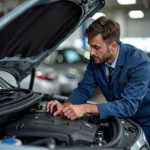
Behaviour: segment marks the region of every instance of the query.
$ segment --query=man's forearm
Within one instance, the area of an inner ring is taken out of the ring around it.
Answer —
[[[100,114],[98,108],[96,104],[82,104],[82,106],[83,106],[86,113],[89,114],[99,115]]]

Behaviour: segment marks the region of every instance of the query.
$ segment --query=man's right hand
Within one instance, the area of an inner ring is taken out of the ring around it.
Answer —
[[[62,111],[64,107],[68,106],[72,103],[68,102],[64,102],[66,103],[62,104],[58,101],[57,100],[53,100],[49,102],[48,101],[46,108],[47,112],[55,113],[54,114],[54,116],[61,115],[63,115],[63,111]]]
[[[61,103],[56,100],[53,100],[49,102],[48,103],[46,107],[47,107],[46,110],[47,108],[47,112],[49,112],[54,113],[54,116],[59,115],[59,114],[62,115],[62,110],[64,107]],[[55,108],[56,110],[57,111],[54,110]],[[55,111],[56,112],[54,112],[54,111]]]

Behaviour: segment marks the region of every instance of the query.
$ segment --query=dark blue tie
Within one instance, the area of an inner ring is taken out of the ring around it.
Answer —
[[[109,82],[111,82],[113,72],[114,68],[110,67],[108,67],[109,75]]]

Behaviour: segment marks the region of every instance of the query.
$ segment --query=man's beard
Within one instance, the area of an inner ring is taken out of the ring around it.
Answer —
[[[108,61],[112,56],[111,52],[110,54],[110,49],[108,47],[106,52],[103,56],[95,57],[93,55],[93,58],[95,62],[95,63],[100,64]]]

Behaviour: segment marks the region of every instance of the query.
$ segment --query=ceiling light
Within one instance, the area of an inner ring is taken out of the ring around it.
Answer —
[[[96,13],[92,16],[92,19],[96,20],[97,19],[100,17],[105,16],[107,16],[103,13],[100,12]]]
[[[144,15],[143,11],[139,10],[135,10],[137,11],[131,11],[128,13],[129,17],[134,19],[137,18],[143,18],[144,16]]]
[[[136,0],[117,0],[117,2],[121,5],[127,5],[136,4]]]

